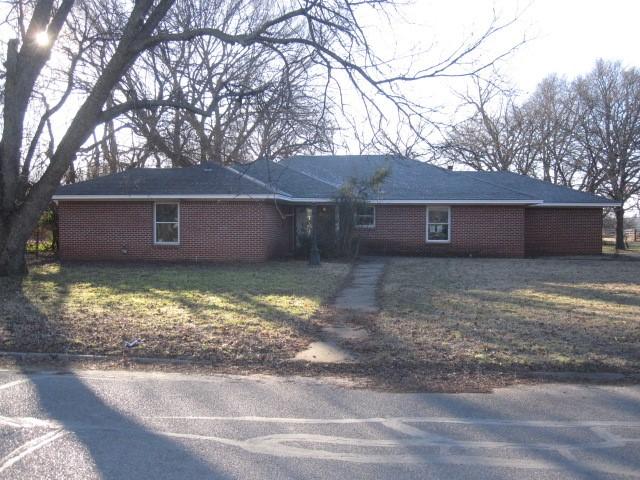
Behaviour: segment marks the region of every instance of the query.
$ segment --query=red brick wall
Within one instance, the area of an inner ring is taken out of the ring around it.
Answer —
[[[602,254],[602,208],[556,208],[538,207],[525,209],[525,249],[527,255],[571,255]]]
[[[153,201],[92,202],[63,202],[59,204],[60,226],[60,255],[63,260],[231,261],[261,261],[290,252],[293,246],[292,207],[270,203],[246,202],[180,201],[180,245],[153,245]],[[529,255],[597,254],[601,252],[602,209],[571,209],[486,206],[451,206],[451,242],[447,244],[426,244],[426,206],[376,205],[376,227],[369,229],[359,229],[363,252],[395,254],[467,255],[482,256],[519,257]]]
[[[376,205],[376,227],[367,229],[359,229],[364,251],[383,253],[451,255],[496,256],[501,257],[524,257],[524,237],[525,219],[523,207],[501,206],[451,206],[451,242],[447,244],[426,243],[426,206],[404,206]]]
[[[245,202],[180,201],[180,245],[153,245],[153,201],[75,202],[59,202],[60,234],[60,257],[64,260],[91,260],[198,261],[261,261],[290,251],[291,212],[289,207],[281,206],[279,212],[273,203]],[[285,215],[284,221],[280,213]]]
[[[293,222],[294,218],[293,211],[293,207],[280,204],[266,203],[263,211],[264,233],[269,253],[269,257],[284,256],[293,251]]]

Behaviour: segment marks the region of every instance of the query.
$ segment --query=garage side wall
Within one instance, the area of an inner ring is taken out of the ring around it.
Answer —
[[[451,206],[451,242],[447,244],[426,243],[426,206],[377,205],[375,227],[358,229],[362,242],[362,247],[365,252],[385,254],[409,254],[508,257],[524,257],[524,241],[525,219],[524,208],[516,206]]]
[[[154,218],[152,201],[75,202],[62,200],[59,204],[60,256],[62,260],[156,261],[219,262],[256,262],[283,255],[290,251],[291,222],[287,206],[277,209],[273,203],[213,201],[180,201],[180,245],[158,245],[153,242]]]
[[[596,255],[602,253],[602,208],[561,208],[539,207],[537,208],[527,208],[525,212],[525,246],[526,254],[531,256],[554,255]]]

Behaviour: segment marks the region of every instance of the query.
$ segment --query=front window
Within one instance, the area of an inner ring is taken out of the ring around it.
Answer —
[[[427,207],[427,242],[437,242],[446,243],[450,241],[450,207]]]
[[[154,221],[155,225],[154,236],[154,242],[158,244],[179,244],[179,203],[156,203],[154,211]]]
[[[375,227],[375,207],[373,206],[366,205],[360,207],[356,210],[355,219],[355,225],[358,227],[364,227],[371,228]]]

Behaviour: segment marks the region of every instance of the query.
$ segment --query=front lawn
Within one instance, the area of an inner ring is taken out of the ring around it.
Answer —
[[[456,370],[483,367],[508,371],[520,369],[547,370],[610,370],[640,372],[640,263],[635,261],[584,259],[507,259],[420,258],[390,260],[382,292],[383,310],[379,316],[370,320],[377,346],[369,353],[376,361],[419,365],[438,364]]]
[[[215,361],[265,362],[289,357],[309,341],[313,317],[343,281],[349,270],[348,264],[324,262],[320,268],[309,268],[305,262],[272,262],[260,265],[190,266],[149,266],[61,265],[57,263],[33,266],[28,276],[21,281],[0,278],[0,349],[8,351],[56,352],[121,355],[125,341],[141,338],[143,343],[134,349],[133,355],[159,357],[187,357]]]

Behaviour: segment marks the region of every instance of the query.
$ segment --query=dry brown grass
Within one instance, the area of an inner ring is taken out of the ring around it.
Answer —
[[[32,266],[31,274],[19,283],[0,278],[0,350],[107,354],[122,359],[123,341],[141,336],[146,342],[133,355],[200,360],[218,371],[262,372],[280,374],[335,375],[364,379],[367,385],[403,390],[458,391],[487,391],[497,386],[524,381],[520,372],[536,370],[640,372],[640,262],[606,259],[536,259],[390,258],[380,293],[383,311],[366,315],[322,306],[348,276],[349,264],[325,263],[318,269],[309,269],[305,262],[275,262],[257,266],[194,267],[190,266],[61,266],[55,263]],[[364,324],[371,334],[369,341],[345,342],[360,358],[358,364],[309,365],[284,361],[317,337],[320,324]]]
[[[378,361],[387,361],[411,364],[440,364],[454,368],[479,366],[503,369],[598,370],[640,371],[640,263],[631,261],[544,259],[481,259],[412,258],[390,260],[382,292],[383,312],[369,321],[377,347],[368,353]]]
[[[186,357],[217,362],[257,363],[287,358],[309,341],[309,333],[314,330],[313,317],[324,302],[333,294],[349,271],[349,265],[324,262],[320,268],[309,268],[305,262],[290,261],[248,266],[152,266],[62,265],[53,263],[32,266],[30,273],[21,282],[0,277],[0,350],[17,351],[122,355],[124,341],[142,337],[145,343],[135,348],[134,355],[160,357]]]
[[[627,249],[625,250],[620,250],[616,251],[615,244],[615,238],[603,238],[603,254],[613,254],[617,253],[621,255],[625,255],[636,256],[640,255],[640,242],[628,242]]]

